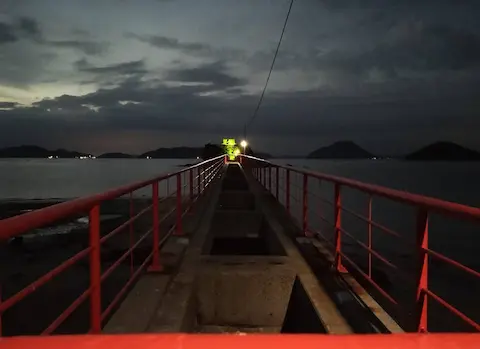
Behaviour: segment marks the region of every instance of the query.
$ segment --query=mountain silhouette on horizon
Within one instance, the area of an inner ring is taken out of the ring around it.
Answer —
[[[314,151],[307,155],[307,158],[312,159],[368,159],[374,157],[374,155],[359,146],[355,143],[351,141],[338,141],[328,146],[322,147]]]
[[[480,161],[480,152],[464,147],[452,142],[443,141],[439,141],[426,146],[420,149],[405,156],[405,160],[437,161]]]

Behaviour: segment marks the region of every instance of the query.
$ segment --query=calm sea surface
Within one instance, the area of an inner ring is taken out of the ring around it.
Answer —
[[[71,198],[92,194],[179,169],[181,165],[198,161],[185,159],[151,160],[144,159],[44,160],[0,159],[0,200]],[[390,160],[346,161],[277,159],[273,162],[345,177],[473,206],[480,207],[480,163],[407,162]],[[373,245],[376,250],[402,269],[410,278],[415,272],[415,226],[416,208],[379,198],[373,198],[372,214],[373,220],[403,235],[401,240],[386,234],[379,229],[373,228]],[[480,236],[479,225],[432,214],[429,223],[429,247],[461,262],[473,269],[480,270]],[[480,280],[468,276],[441,262],[431,259],[430,284],[437,294],[451,302],[476,321],[480,321]],[[333,201],[333,185],[312,180],[308,183],[310,194],[308,198],[310,210],[308,216],[309,224],[313,230],[320,232],[328,239],[333,239],[333,232],[326,220],[333,223],[333,211],[331,205],[317,198]],[[412,285],[374,258],[374,267],[387,281],[385,286],[397,299],[412,292],[404,290]],[[342,204],[360,214],[367,216],[368,196],[354,190],[342,188]],[[359,241],[367,243],[368,224],[344,212],[342,216],[342,227],[354,236]],[[302,194],[301,190],[302,178],[292,175],[292,193],[296,198],[292,203],[292,215],[300,220]],[[368,257],[352,239],[344,238],[345,249],[364,270]],[[457,325],[443,320],[453,316],[439,309],[436,314],[443,319],[436,328],[440,330],[450,330]],[[285,180],[284,173],[279,174],[281,202],[285,195],[282,189]],[[459,330],[469,329],[460,326]],[[148,191],[141,194],[149,196]]]
[[[95,193],[178,169],[180,165],[198,161],[193,159],[102,159],[88,160],[66,159],[49,160],[45,159],[0,159],[0,200],[11,199],[34,199],[71,198]],[[474,206],[480,207],[480,163],[463,163],[380,161],[340,161],[318,160],[286,160],[278,159],[272,161],[283,164],[290,164],[297,167],[303,167],[329,174],[337,175],[386,186]]]
[[[196,162],[199,160],[179,159],[164,159],[160,160],[150,159],[98,159],[90,160],[68,159],[57,159],[53,160],[43,159],[0,159],[0,200],[11,199],[32,199],[71,198],[93,194],[137,181],[148,179],[164,173],[180,169],[179,165]]]

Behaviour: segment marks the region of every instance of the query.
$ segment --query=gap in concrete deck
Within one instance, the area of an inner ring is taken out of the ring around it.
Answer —
[[[238,165],[232,165],[227,167],[226,173],[223,180],[221,189],[224,191],[243,191],[248,192],[249,188],[248,183],[242,170]]]
[[[255,198],[253,194],[247,191],[224,191],[220,193],[219,199],[217,205],[217,209],[222,210],[255,210]]]
[[[243,237],[217,237],[219,238],[214,238],[210,252],[211,255],[269,255],[269,251],[265,239],[261,238]]]
[[[245,179],[239,178],[238,179],[234,178],[229,178],[227,177],[223,180],[222,185],[222,190],[225,191],[230,191],[234,190],[239,191],[248,191],[249,187],[248,188],[248,184]]]
[[[233,267],[237,272],[232,272],[232,267],[216,266],[209,271],[203,272],[196,280],[195,292],[191,300],[194,305],[192,315],[195,319],[191,322],[193,327],[191,332],[202,333],[234,333],[238,332],[249,333],[327,333],[301,283],[292,270],[284,266],[273,266],[264,264],[254,265],[240,265]]]
[[[203,249],[203,254],[218,255],[254,255],[263,256],[267,255],[276,256],[285,256],[286,253],[282,245],[261,213],[253,211],[242,211],[218,210],[213,217],[211,227]]]

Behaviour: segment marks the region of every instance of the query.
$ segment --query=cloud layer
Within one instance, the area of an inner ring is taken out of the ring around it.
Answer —
[[[127,1],[110,9],[87,1],[82,8],[68,1],[56,11],[40,11],[35,2],[26,1],[23,8],[0,20],[0,75],[0,146],[30,143],[60,147],[74,146],[84,151],[99,152],[110,150],[139,152],[152,147],[184,144],[189,145],[243,134],[243,125],[253,112],[269,68],[284,15],[285,4],[246,4],[215,6],[206,1],[202,8],[195,1],[152,1],[141,8]],[[398,153],[441,139],[456,141],[480,149],[480,142],[474,129],[479,126],[480,29],[472,12],[477,2],[389,1],[324,1],[296,3],[264,103],[250,132],[252,140],[262,148],[273,153],[302,153],[335,140],[352,139],[374,151]]]

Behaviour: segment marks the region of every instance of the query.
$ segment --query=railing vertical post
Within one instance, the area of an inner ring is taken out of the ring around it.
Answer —
[[[89,258],[90,266],[90,329],[91,333],[97,334],[101,332],[101,270],[100,247],[100,208],[98,204],[89,210],[89,232],[90,254]]]
[[[177,193],[176,212],[176,235],[182,235],[182,184],[181,175],[177,173],[176,177],[177,181]]]
[[[199,165],[199,194],[202,194],[203,192],[203,183],[204,179],[203,166],[205,165],[201,165],[200,167]]]
[[[166,197],[169,198],[170,196],[170,178],[172,177],[168,177],[166,180]]]
[[[268,190],[271,194],[272,190],[272,169],[271,165],[269,165],[268,170]]]
[[[416,297],[417,329],[418,332],[425,332],[428,330],[427,323],[428,319],[427,302],[427,295],[425,291],[428,289],[428,254],[425,249],[428,249],[428,213],[425,209],[420,209],[417,218],[417,235],[418,261],[418,279]]]
[[[286,195],[286,208],[289,215],[290,213],[290,170],[288,169],[286,169],[286,181],[285,186],[286,184],[286,191],[285,189]]]
[[[308,176],[305,174],[303,174],[303,207],[302,211],[303,221],[303,233],[306,237],[308,234]]]
[[[162,271],[163,267],[160,265],[159,250],[159,203],[158,198],[159,194],[159,190],[158,188],[159,184],[156,180],[152,185],[152,237],[153,235],[152,242],[152,263],[148,271],[157,272]]]
[[[370,279],[372,276],[372,252],[371,254],[372,246],[372,195],[369,195],[368,200],[368,248],[370,249],[368,252],[368,275]]]
[[[196,189],[196,196],[199,196],[200,192],[200,171],[199,167],[196,167],[196,182],[197,180]]]
[[[193,186],[193,169],[190,169],[189,172],[189,188],[190,204],[194,203],[193,202],[194,195]]]
[[[277,200],[279,200],[279,168],[277,165],[276,170],[276,195],[275,195]]]
[[[342,273],[346,272],[346,271],[342,264],[341,251],[341,187],[339,183],[335,183],[334,192],[334,206],[335,204],[334,210],[335,232],[335,267],[337,271]]]
[[[2,337],[2,332],[3,334],[2,330],[3,328],[2,321],[2,315],[3,315],[0,311],[0,337]],[[0,306],[2,303],[2,284],[0,284]]]
[[[134,215],[133,194],[133,192],[130,192],[129,199],[129,218],[132,219]],[[129,240],[130,247],[131,249],[134,244],[134,233],[133,224],[131,221],[129,224]],[[130,253],[130,275],[133,275],[134,271],[134,259],[133,250],[131,250]]]
[[[204,190],[206,190],[207,186],[208,188],[208,184],[210,179],[210,165],[209,165],[205,168],[204,183]]]

